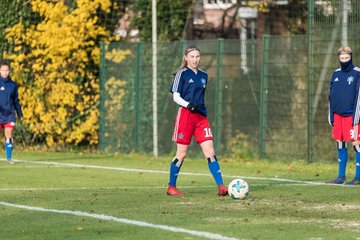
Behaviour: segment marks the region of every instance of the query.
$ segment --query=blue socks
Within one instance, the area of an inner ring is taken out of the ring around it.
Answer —
[[[355,175],[355,179],[360,179],[360,152],[356,152],[356,160]]]
[[[217,160],[216,156],[212,156],[214,157],[207,158],[208,162],[208,166],[211,173],[212,174],[215,181],[218,186],[222,184],[223,184],[222,174],[221,173],[219,164]]]
[[[359,145],[355,145],[357,146],[354,146],[354,150],[356,151],[356,159],[355,174],[355,179],[360,179],[360,147]]]
[[[348,149],[346,148],[338,148],[338,165],[339,169],[338,173],[338,177],[345,177],[346,175],[346,168],[348,157]]]
[[[177,178],[180,171],[181,166],[183,162],[183,161],[178,159],[175,157],[172,162],[170,168],[170,177],[169,186],[174,186],[175,188],[176,184]]]
[[[211,173],[215,181],[218,186],[222,184],[223,184],[222,174],[221,173],[219,164],[217,160],[216,156],[212,156],[214,157],[207,158],[208,162],[208,166]],[[183,160],[180,160],[175,157],[172,162],[170,168],[170,175],[169,186],[174,186],[175,188],[176,184],[177,178],[180,171],[181,165],[182,167]]]
[[[5,148],[6,152],[6,156],[7,160],[11,160],[12,156],[13,144],[13,142],[11,138],[10,139],[6,139]]]

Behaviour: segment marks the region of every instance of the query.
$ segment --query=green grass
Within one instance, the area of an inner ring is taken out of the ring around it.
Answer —
[[[171,158],[155,158],[143,155],[125,155],[119,156],[96,154],[59,153],[21,153],[17,152],[14,159],[35,160],[37,163],[19,162],[15,165],[7,165],[4,161],[0,161],[0,202],[50,209],[86,212],[90,214],[107,215],[122,219],[138,221],[209,233],[231,238],[250,239],[360,239],[359,204],[360,187],[306,184],[307,181],[321,183],[336,177],[337,169],[336,163],[332,164],[319,163],[310,164],[300,161],[295,162],[245,161],[222,158],[220,162],[226,185],[236,176],[244,176],[250,187],[250,194],[246,200],[233,200],[229,197],[217,197],[214,181],[210,175],[179,175],[178,186],[185,194],[185,198],[170,197],[165,194],[168,180],[168,173],[141,171],[129,171],[44,164],[40,162],[51,162],[161,171],[168,171]],[[206,239],[199,236],[93,218],[88,216],[78,216],[61,213],[43,212],[0,205],[0,239]],[[209,174],[205,159],[189,159],[183,164],[182,173]],[[349,163],[348,170],[349,179],[354,175],[354,165]],[[292,179],[306,182],[277,181],[277,179]]]

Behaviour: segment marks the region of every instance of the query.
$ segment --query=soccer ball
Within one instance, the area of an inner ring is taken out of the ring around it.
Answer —
[[[238,178],[239,179],[234,179],[229,183],[228,188],[228,193],[232,199],[239,199],[241,200],[246,198],[249,192],[249,187],[247,182],[242,179]]]

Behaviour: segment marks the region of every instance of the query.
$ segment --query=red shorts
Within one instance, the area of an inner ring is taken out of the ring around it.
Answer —
[[[332,129],[332,135],[333,139],[341,141],[351,141],[360,140],[360,137],[358,129],[358,125],[352,126],[353,117],[351,116],[344,117],[335,113],[334,116],[334,125]]]
[[[14,128],[15,126],[15,122],[10,122],[6,123],[0,124],[0,130],[3,128]]]
[[[193,135],[194,135],[197,143],[201,143],[208,140],[213,140],[211,129],[207,117],[202,115],[198,113],[191,113],[187,108],[180,107],[175,121],[175,127],[172,140],[180,144],[189,145],[191,141]]]

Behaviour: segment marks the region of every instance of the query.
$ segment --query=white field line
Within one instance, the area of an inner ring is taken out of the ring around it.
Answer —
[[[38,164],[42,164],[54,166],[65,166],[70,167],[89,168],[99,169],[114,170],[120,171],[139,172],[158,173],[170,173],[167,171],[154,170],[136,169],[131,168],[113,167],[105,166],[93,165],[89,165],[70,163],[53,162],[43,161],[37,161],[25,160],[13,159],[14,162],[20,162]],[[0,161],[7,161],[6,159],[0,158]]]
[[[140,169],[130,168],[114,167],[94,165],[90,165],[71,163],[52,162],[44,161],[36,161],[26,160],[12,159],[16,162],[21,162],[37,164],[44,164],[54,166],[61,166],[76,167],[83,168],[102,169],[120,171],[136,172],[157,173],[169,174],[169,171],[156,170]],[[244,176],[236,175],[223,175],[223,177],[232,178],[239,178],[256,180],[273,181],[288,182],[304,184],[313,185],[324,185],[328,186],[330,185],[323,182],[308,181],[296,180],[281,178],[273,177],[275,178],[259,177]],[[180,175],[201,176],[211,176],[211,174],[181,172]],[[350,185],[333,184],[331,186],[348,186]],[[3,158],[0,158],[0,161],[7,161]]]
[[[162,186],[133,186],[105,187],[100,187],[102,186],[96,187],[73,187],[65,188],[67,187],[57,188],[32,188],[34,187],[26,188],[0,188],[0,191],[45,191],[56,190],[54,191],[61,190],[103,190],[124,189],[165,189],[168,187],[164,185]],[[186,189],[197,188],[214,188],[213,184],[208,186],[182,186],[180,187]]]
[[[168,187],[164,185],[162,186],[130,186],[108,187],[100,187],[102,186],[96,187],[73,187],[65,188],[67,187],[57,188],[32,188],[34,187],[26,188],[0,188],[0,191],[50,191],[55,190],[53,191],[66,190],[70,191],[75,190],[97,190],[102,191],[100,190],[132,189],[165,189]],[[252,187],[261,186],[308,186],[308,184],[303,184],[291,183],[287,184],[285,183],[283,184],[251,184]],[[187,186],[181,185],[180,187],[183,189],[188,189],[197,188],[195,189],[204,188],[214,188],[214,185],[202,186]]]
[[[183,228],[151,223],[140,221],[121,218],[116,217],[108,215],[97,214],[79,211],[65,210],[49,209],[40,207],[36,207],[23,205],[14,204],[6,202],[0,202],[0,205],[10,207],[18,208],[33,211],[64,214],[84,217],[88,217],[107,221],[111,221],[120,223],[133,225],[142,227],[151,228],[178,233],[183,233],[205,238],[209,239],[226,240],[237,240],[237,238],[233,238],[224,236],[219,234],[217,234],[201,231],[190,230]]]
[[[50,166],[21,166],[17,165],[17,166],[12,165],[11,168],[16,168],[20,169],[27,168],[47,168]],[[10,167],[8,166],[0,166],[0,169],[7,169]],[[59,166],[53,166],[56,167],[61,167]]]

